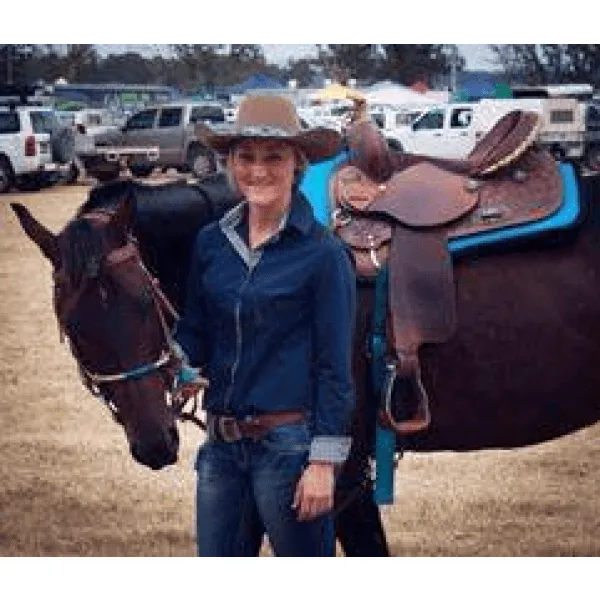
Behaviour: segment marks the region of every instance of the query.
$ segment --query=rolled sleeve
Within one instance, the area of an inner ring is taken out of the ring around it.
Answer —
[[[351,440],[351,436],[317,436],[312,439],[311,445],[309,451],[309,461],[314,462],[326,462],[339,464],[345,462],[348,456],[350,450]]]
[[[350,442],[349,431],[350,418],[354,407],[354,388],[352,378],[352,351],[356,306],[356,284],[353,270],[345,248],[338,240],[329,237],[322,259],[316,292],[314,325],[315,339],[316,397],[314,408],[314,436],[310,451],[311,460],[322,460],[330,462],[343,462],[347,456]]]

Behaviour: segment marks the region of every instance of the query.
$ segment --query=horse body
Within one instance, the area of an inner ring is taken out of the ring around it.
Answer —
[[[503,249],[493,249],[457,258],[455,262],[457,297],[458,329],[452,338],[444,344],[422,347],[423,380],[431,395],[433,416],[430,429],[407,439],[408,447],[417,450],[470,450],[517,447],[543,442],[592,424],[600,419],[600,305],[600,205],[592,197],[591,184],[582,184],[583,214],[579,224],[570,231],[549,235],[544,239],[535,239]]]
[[[413,451],[472,450],[526,446],[566,434],[600,420],[600,301],[600,208],[586,189],[582,195],[585,211],[580,223],[569,231],[500,248],[478,249],[454,258],[457,301],[458,331],[446,342],[421,347],[422,379],[431,397],[432,419],[429,429],[402,439],[402,446]],[[121,233],[135,236],[141,259],[177,310],[182,309],[192,248],[199,228],[223,215],[235,202],[221,175],[200,185],[176,184],[153,186],[127,181],[111,183],[94,189],[74,220],[78,221],[96,211],[116,211],[122,222]],[[115,400],[127,420],[134,411],[137,415],[125,429],[136,461],[158,469],[177,460],[178,440],[173,411],[165,410],[164,387],[156,384],[171,377],[152,371],[147,376],[122,383]],[[355,465],[361,471],[372,446],[376,407],[366,374],[363,346],[372,324],[373,286],[359,286],[359,311],[356,360],[358,412],[354,427],[354,444],[360,459]],[[13,206],[24,228],[57,269],[61,267],[58,247],[64,232],[54,237],[22,207]],[[351,533],[367,527],[366,509],[373,515],[370,531],[383,536],[378,514],[370,498],[367,508],[345,509],[338,517],[338,528]],[[152,359],[147,343],[132,349],[127,365],[133,367]],[[148,297],[148,283],[141,269],[131,263],[130,277]],[[94,304],[80,319],[93,321],[102,307],[102,294],[92,293]],[[153,317],[152,346],[160,347],[162,332],[158,320]],[[127,332],[142,331],[137,315],[128,323]],[[357,554],[365,552],[367,533],[356,542]],[[120,326],[109,327],[108,321],[103,325],[104,339]],[[384,541],[373,544],[383,548]]]

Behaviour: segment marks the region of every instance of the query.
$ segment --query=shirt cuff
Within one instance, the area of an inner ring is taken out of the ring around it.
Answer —
[[[346,461],[350,450],[351,441],[351,437],[347,436],[317,436],[312,439],[309,452],[309,461],[319,461],[340,464]]]

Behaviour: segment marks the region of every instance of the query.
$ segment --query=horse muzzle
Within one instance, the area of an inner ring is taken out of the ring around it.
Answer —
[[[158,430],[156,435],[136,440],[130,444],[131,453],[134,459],[139,463],[153,470],[159,470],[165,467],[176,463],[178,459],[179,445],[179,435],[176,427],[173,426],[165,430]]]

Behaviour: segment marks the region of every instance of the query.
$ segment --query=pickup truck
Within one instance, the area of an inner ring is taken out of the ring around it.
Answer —
[[[594,164],[590,155],[595,147],[597,134],[590,131],[586,123],[586,112],[580,102],[573,98],[525,98],[521,99],[485,99],[477,102],[444,104],[425,109],[411,124],[384,129],[383,133],[392,149],[443,158],[464,158],[469,154],[479,139],[506,113],[518,109],[535,112],[541,116],[541,123],[536,142],[549,150],[559,160],[571,161],[581,166]],[[600,163],[600,158],[596,152],[596,162]]]
[[[163,169],[174,168],[182,172],[190,172],[199,178],[217,170],[217,157],[214,152],[202,143],[196,135],[196,124],[202,123],[222,125],[226,122],[224,107],[217,103],[192,101],[179,101],[148,107],[132,115],[121,129],[103,136],[97,136],[96,147],[109,146],[115,149],[122,147],[156,147],[159,155],[137,157],[130,161],[129,168],[134,176],[143,177],[150,175],[156,166]]]

